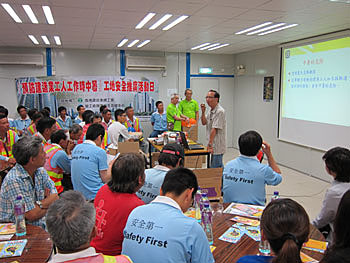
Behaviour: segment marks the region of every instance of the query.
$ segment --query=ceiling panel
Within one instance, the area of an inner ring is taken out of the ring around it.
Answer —
[[[182,2],[171,0],[163,0],[165,1],[161,1],[154,5],[150,11],[158,13],[165,14],[169,13],[175,15],[192,15],[202,8],[206,6],[206,3],[193,3],[189,1],[187,2]]]
[[[194,14],[197,16],[203,16],[212,17],[223,18],[223,17],[227,19],[243,14],[248,11],[248,9],[242,8],[238,8],[223,6],[218,6],[211,4],[212,5],[207,5],[207,6],[203,8],[199,11]]]
[[[242,1],[224,0],[213,0],[212,3],[212,4],[216,5],[227,6],[237,7],[246,8],[256,8],[266,3],[270,2],[272,0],[248,0]]]

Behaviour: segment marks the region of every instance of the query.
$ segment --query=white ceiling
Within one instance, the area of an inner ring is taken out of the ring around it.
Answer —
[[[138,50],[147,50],[185,52],[191,51],[191,47],[207,42],[214,43],[231,44],[226,47],[212,51],[203,51],[203,53],[232,54],[265,47],[295,40],[350,28],[350,4],[331,2],[327,0],[1,0],[0,3],[9,3],[14,9],[22,20],[22,25],[15,22],[0,5],[0,46],[33,47],[34,45],[26,35],[33,34],[39,41],[41,47],[48,47],[42,43],[41,35],[47,35],[53,44],[53,35],[60,35],[63,48],[113,49],[124,38],[145,40],[150,38],[151,42]],[[299,23],[297,27],[262,36],[234,35],[235,32],[267,21],[293,23]],[[152,31],[147,29],[156,19],[167,13],[179,16],[185,14],[191,17],[168,31],[163,31],[160,27]],[[40,24],[32,24],[23,9],[21,4],[30,4]],[[41,5],[50,5],[56,25],[48,25],[42,10]],[[148,12],[154,12],[158,14],[142,29],[136,30],[135,27]],[[137,50],[136,46],[128,48],[124,45],[124,49]]]

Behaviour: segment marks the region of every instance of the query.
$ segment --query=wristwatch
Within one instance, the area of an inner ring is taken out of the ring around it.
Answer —
[[[39,209],[43,209],[42,202],[40,201],[36,201],[36,204],[41,208]]]

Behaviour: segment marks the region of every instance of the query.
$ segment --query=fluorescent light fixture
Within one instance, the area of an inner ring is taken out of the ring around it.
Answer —
[[[134,46],[135,44],[139,42],[139,40],[135,40],[131,42],[128,46],[129,48]]]
[[[260,36],[275,32],[289,28],[297,26],[299,24],[293,24],[289,25],[282,27],[272,30],[258,34]]]
[[[155,13],[149,13],[136,25],[135,29],[140,29],[149,21],[157,14]]]
[[[56,45],[61,45],[61,41],[59,36],[54,36],[54,39],[56,43]]]
[[[168,30],[184,20],[190,16],[184,15],[181,16],[168,25],[163,28],[162,30],[166,30],[164,31]]]
[[[150,40],[146,40],[144,41],[140,44],[136,47],[139,48],[140,48],[144,46],[150,42],[152,41]]]
[[[121,47],[129,40],[125,38],[126,39],[123,39],[117,46],[117,47]]]
[[[43,10],[47,20],[48,24],[55,24],[51,10],[49,6],[42,6]]]
[[[211,44],[211,45],[200,48],[200,50],[204,50],[217,46],[221,44],[219,43],[214,43],[216,44]]]
[[[247,33],[247,35],[251,35],[265,31],[278,27],[285,25],[287,23],[280,23],[267,27],[263,28],[249,33]]]
[[[224,47],[230,45],[228,44],[224,44],[208,49],[208,51],[210,51]]]
[[[37,19],[30,6],[28,5],[22,5],[23,8],[27,14],[33,24],[37,24],[39,23]]]
[[[173,16],[171,14],[167,14],[165,15],[150,27],[149,29],[152,30],[156,29],[156,28],[167,20],[171,17]]]
[[[254,26],[243,30],[236,33],[234,34],[238,35],[241,34],[257,29],[265,26],[268,25],[272,24],[272,22],[265,22],[265,23]]]
[[[28,36],[33,43],[37,45],[39,44],[38,40],[32,35],[28,35]]]
[[[41,37],[44,42],[46,45],[50,45],[50,43],[47,37],[48,36],[42,35]]]
[[[191,49],[191,50],[195,50],[201,48],[205,46],[210,45],[210,44],[208,41],[207,43],[201,44],[192,48]]]
[[[3,7],[14,20],[14,21],[18,23],[22,23],[22,21],[18,16],[11,6],[10,5],[6,3],[3,3],[1,4]]]

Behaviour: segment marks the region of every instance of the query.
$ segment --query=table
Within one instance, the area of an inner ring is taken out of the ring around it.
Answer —
[[[44,230],[40,227],[27,224],[27,235],[21,237],[13,236],[11,240],[22,239],[29,239],[24,249],[21,257],[16,257],[4,258],[0,259],[0,262],[8,262],[17,261],[21,263],[36,263],[47,262],[51,254],[53,248],[53,244],[50,237],[49,233]]]
[[[210,152],[208,151],[206,146],[202,146],[204,147],[204,149],[198,150],[190,150],[186,149],[184,150],[185,156],[195,156],[206,155],[207,157],[207,168],[210,168]],[[147,140],[149,143],[149,151],[150,167],[152,168],[152,145],[157,151],[161,151],[164,145],[156,145],[153,140],[157,138],[147,138]]]
[[[213,253],[214,258],[216,263],[232,262],[236,262],[240,258],[245,255],[254,255],[258,254],[258,250],[259,242],[255,241],[247,236],[248,235],[243,235],[240,241],[235,244],[219,240],[218,238],[230,227],[236,222],[229,220],[231,218],[235,216],[231,214],[221,213],[217,213],[217,203],[211,203],[211,207],[212,207],[214,211],[213,220],[213,232],[214,242],[213,244],[216,248]],[[320,231],[312,225],[310,223],[310,231],[309,238],[318,240],[325,241],[324,237]],[[304,249],[301,251],[317,260],[320,260],[324,254]],[[224,204],[225,209],[229,204]]]

